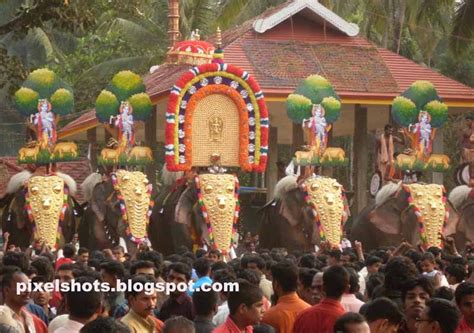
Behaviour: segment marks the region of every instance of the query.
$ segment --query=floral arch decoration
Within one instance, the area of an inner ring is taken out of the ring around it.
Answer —
[[[171,171],[186,171],[197,165],[193,163],[192,152],[192,118],[198,104],[205,98],[211,95],[221,94],[230,98],[238,111],[239,116],[238,125],[239,131],[238,160],[237,165],[246,172],[264,172],[266,167],[268,150],[269,117],[263,93],[256,80],[245,71],[235,66],[222,63],[210,63],[192,68],[180,77],[171,90],[166,113],[165,145],[167,169]]]

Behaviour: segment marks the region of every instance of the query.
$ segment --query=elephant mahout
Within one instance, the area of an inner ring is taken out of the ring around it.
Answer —
[[[298,181],[297,175],[289,175],[280,180],[275,187],[274,198],[261,209],[262,216],[259,227],[259,234],[260,246],[266,248],[284,247],[290,250],[297,250],[310,251],[322,241],[328,241],[334,245],[339,244],[342,237],[343,226],[350,214],[342,185],[332,178],[318,176],[314,176]]]
[[[76,183],[71,177],[65,174],[58,172],[47,175],[38,175],[25,170],[11,177],[5,195],[0,201],[3,210],[2,219],[2,233],[9,233],[8,243],[26,249],[36,240],[43,242],[52,248],[61,247],[66,243],[71,242],[76,232],[77,225],[76,220],[80,214],[80,207],[73,197],[76,191]]]
[[[368,251],[383,246],[397,246],[403,241],[407,241],[413,245],[417,245],[420,241],[424,247],[435,246],[441,247],[442,243],[439,234],[441,233],[445,236],[455,235],[459,227],[459,215],[445,195],[443,186],[434,184],[425,184],[421,183],[407,184],[399,183],[387,183],[376,195],[375,203],[364,208],[354,221],[350,234],[351,241],[360,240]]]
[[[147,228],[152,205],[151,196],[151,186],[143,172],[119,170],[109,175],[102,175],[95,173],[88,176],[81,186],[84,192],[84,196],[88,203],[85,208],[79,229],[79,240],[81,245],[92,250],[100,250],[122,244],[126,247],[129,254],[133,256],[136,252],[138,245],[147,241]]]
[[[219,249],[224,256],[231,256],[236,242],[236,227],[238,216],[238,181],[234,175],[226,174],[213,174],[207,173],[199,175],[191,171],[186,173],[173,184],[166,182],[166,189],[160,193],[154,207],[150,225],[150,238],[153,248],[167,255],[174,253],[182,246],[186,246],[190,250],[200,247]],[[166,172],[168,178],[173,174],[180,174]]]

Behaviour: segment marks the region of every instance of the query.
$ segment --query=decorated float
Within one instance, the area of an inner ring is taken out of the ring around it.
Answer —
[[[149,244],[147,231],[152,209],[154,203],[151,198],[152,186],[147,177],[141,170],[146,165],[154,161],[152,150],[148,147],[139,145],[136,136],[137,128],[136,121],[147,121],[153,109],[150,98],[145,92],[145,87],[140,76],[130,71],[121,71],[116,74],[105,89],[101,91],[96,100],[96,116],[103,124],[110,137],[106,147],[101,150],[98,160],[105,170],[102,174],[96,173],[89,175],[81,185],[88,205],[81,223],[79,234],[81,245],[91,249],[100,249],[109,248],[121,244],[133,255],[140,244]]]
[[[286,171],[287,176],[278,182],[276,186],[273,200],[264,207],[262,221],[259,234],[261,246],[268,248],[275,247],[283,247],[291,249],[314,250],[314,246],[326,241],[332,246],[339,246],[343,237],[343,227],[349,215],[349,210],[343,186],[335,179],[328,177],[321,176],[322,167],[346,166],[348,160],[342,147],[328,147],[328,135],[332,128],[333,124],[340,116],[341,105],[340,100],[329,81],[320,75],[311,75],[302,81],[294,93],[287,97],[287,109],[288,117],[294,122],[301,125],[305,131],[307,143],[302,150],[296,151],[292,160]]]
[[[39,69],[30,73],[20,89],[15,93],[14,98],[16,110],[27,119],[27,144],[19,150],[18,159],[19,164],[27,164],[27,170],[18,173],[9,180],[5,197],[1,200],[4,207],[2,219],[2,232],[9,235],[5,240],[9,246],[14,245],[18,247],[25,248],[36,242],[40,247],[44,245],[49,247],[53,250],[73,240],[76,230],[76,217],[78,213],[73,196],[76,190],[76,183],[70,176],[57,171],[57,162],[76,160],[78,156],[77,145],[72,142],[57,142],[56,130],[62,116],[66,116],[73,110],[74,102],[73,92],[69,85],[60,79],[55,73],[48,69]]]
[[[226,170],[263,173],[265,171],[267,160],[269,119],[263,93],[255,79],[245,70],[224,62],[219,30],[217,39],[217,48],[207,48],[207,54],[212,56],[212,60],[193,67],[179,78],[171,90],[166,113],[166,167],[168,172],[184,172],[187,177],[187,184],[177,199],[176,205],[172,207],[176,223],[183,225],[190,234],[194,248],[201,247],[219,250],[225,258],[234,257],[238,238],[237,225],[239,218],[239,182],[237,176]],[[189,53],[184,55],[186,63],[192,64],[203,59],[203,54],[196,54],[197,60]],[[202,40],[186,41],[187,51],[203,46]],[[167,207],[163,207],[158,215],[165,216]],[[172,57],[171,61],[180,61]]]

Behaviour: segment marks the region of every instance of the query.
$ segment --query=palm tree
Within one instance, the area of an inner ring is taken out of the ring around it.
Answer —
[[[455,54],[458,53],[464,53],[469,47],[471,45],[474,38],[474,22],[472,18],[474,17],[474,0],[462,0],[458,2],[453,20],[453,26],[450,41],[450,45]]]

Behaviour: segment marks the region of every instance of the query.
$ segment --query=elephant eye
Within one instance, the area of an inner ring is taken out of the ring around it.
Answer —
[[[318,189],[319,187],[319,185],[315,183],[314,182],[311,186],[311,188],[313,191]]]
[[[227,190],[228,193],[233,193],[234,191],[234,187],[232,186],[228,186],[226,190]]]
[[[206,187],[205,185],[204,191],[208,194],[212,192],[213,188],[211,185],[207,185]]]
[[[56,185],[53,189],[53,191],[57,194],[61,193],[62,187],[60,185]]]
[[[39,193],[39,188],[35,186],[31,188],[31,192],[34,196],[35,195]]]

